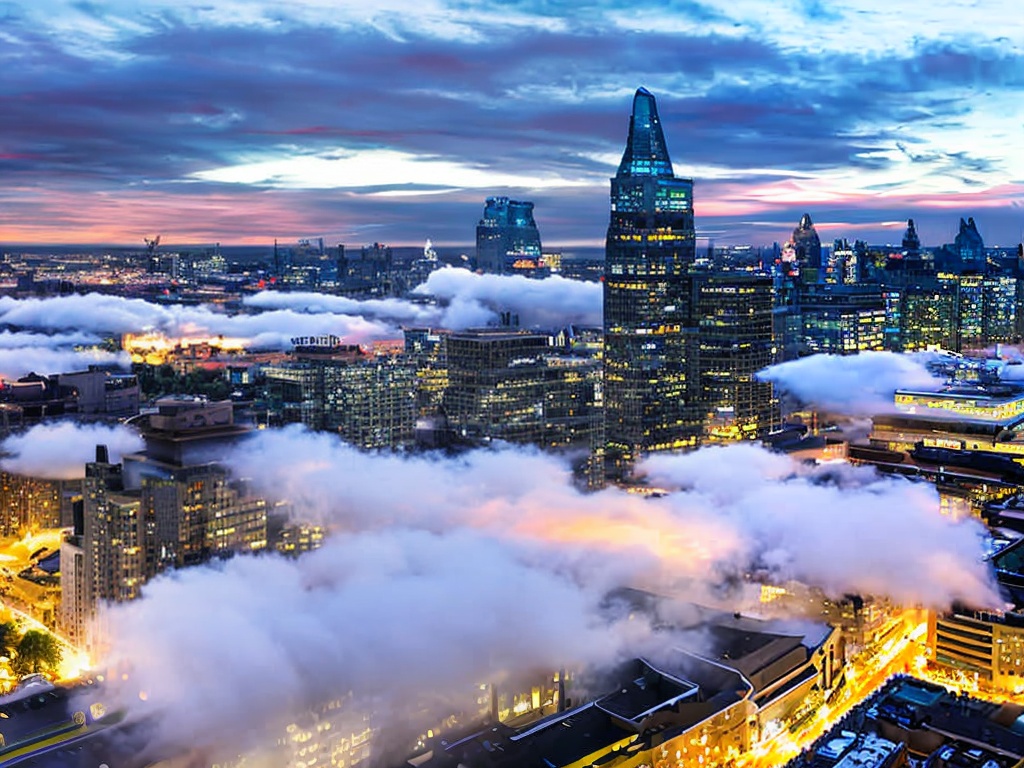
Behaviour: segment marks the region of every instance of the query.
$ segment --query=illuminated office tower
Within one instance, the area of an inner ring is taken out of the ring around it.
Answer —
[[[689,273],[695,257],[695,239],[692,180],[676,177],[668,154],[654,96],[642,87],[635,94],[627,144],[616,175],[611,181],[611,215],[607,233],[604,290],[604,343],[606,430],[608,469],[611,476],[627,475],[633,462],[644,453],[695,447],[702,430],[692,305],[693,282]]]
[[[597,448],[594,440],[600,433],[600,363],[591,358],[554,354],[546,334],[500,329],[454,331],[445,340],[449,384],[444,396],[444,409],[451,425],[461,436],[474,440],[494,439],[533,444],[546,448]]]
[[[771,383],[757,379],[758,372],[774,363],[776,350],[773,335],[773,306],[772,281],[769,276],[723,273],[699,277],[696,294],[699,323],[700,377],[705,418],[704,442],[719,443],[761,439],[780,426],[781,418]]]
[[[536,265],[541,261],[542,251],[540,236],[533,217],[534,203],[512,200],[506,197],[491,197],[486,199],[484,214],[476,228],[477,258],[477,268],[488,273],[509,273],[517,271],[518,262],[528,262]]]
[[[417,374],[415,360],[407,356],[372,355],[356,345],[343,345],[335,336],[322,339],[307,339],[310,343],[297,345],[291,361],[264,368],[272,423],[301,423],[311,429],[335,432],[345,441],[367,450],[408,448],[413,444],[417,411]]]

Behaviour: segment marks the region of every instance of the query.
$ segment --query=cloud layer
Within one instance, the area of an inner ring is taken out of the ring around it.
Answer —
[[[783,391],[792,395],[805,404],[834,413],[850,416],[870,416],[894,411],[893,395],[896,389],[937,390],[945,379],[934,377],[927,368],[928,354],[907,354],[869,351],[847,356],[819,354],[771,366],[758,374],[762,380],[770,381]]]
[[[811,468],[751,445],[706,449],[683,456],[658,456],[643,465],[651,483],[668,491],[660,498],[644,498],[615,489],[588,495],[577,493],[562,461],[534,451],[510,448],[471,452],[455,459],[361,453],[330,436],[291,428],[258,432],[226,459],[236,472],[269,493],[288,498],[299,517],[327,524],[333,532],[323,549],[294,561],[274,557],[238,558],[213,566],[184,570],[149,583],[141,600],[118,607],[112,616],[112,662],[129,661],[133,672],[113,689],[134,712],[151,714],[157,726],[154,745],[175,743],[186,729],[196,747],[221,742],[227,732],[246,737],[273,727],[279,715],[348,693],[352,711],[383,711],[401,721],[436,704],[441,712],[469,705],[476,685],[568,665],[605,664],[648,647],[651,629],[642,622],[612,622],[601,612],[602,597],[618,586],[635,586],[735,610],[747,597],[737,586],[750,574],[778,584],[795,578],[835,596],[851,593],[886,595],[904,603],[941,606],[955,599],[987,605],[997,599],[983,557],[982,527],[972,520],[957,522],[940,514],[934,488],[848,467]]]
[[[81,424],[73,422],[51,422],[36,425],[24,432],[6,437],[0,444],[0,468],[9,472],[40,478],[64,480],[84,477],[84,463],[94,461],[96,445],[108,446],[111,461],[117,464],[125,454],[140,451],[144,446],[142,439],[136,430],[122,425]]]

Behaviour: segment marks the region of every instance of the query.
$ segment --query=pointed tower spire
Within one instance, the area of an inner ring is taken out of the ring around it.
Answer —
[[[916,231],[916,227],[913,218],[908,219],[908,225],[902,240],[902,246],[904,251],[916,253],[920,248],[920,241],[918,233]]]
[[[634,98],[628,138],[624,153],[618,169],[618,176],[650,176],[670,178],[674,176],[672,165],[667,149],[659,117],[655,97],[643,87],[637,90]]]

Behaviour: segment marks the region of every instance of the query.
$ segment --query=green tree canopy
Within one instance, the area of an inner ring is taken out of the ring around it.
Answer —
[[[62,651],[56,638],[47,633],[35,630],[29,630],[21,638],[16,650],[17,655],[12,661],[12,668],[16,673],[21,675],[49,670],[55,670],[62,658]]]

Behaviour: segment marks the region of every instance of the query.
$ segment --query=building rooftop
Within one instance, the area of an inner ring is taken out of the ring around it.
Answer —
[[[622,683],[620,689],[605,696],[597,701],[597,706],[608,713],[637,724],[657,710],[674,707],[681,701],[690,698],[696,698],[699,686],[656,669],[646,660],[636,659],[619,673],[627,678],[627,682]]]

